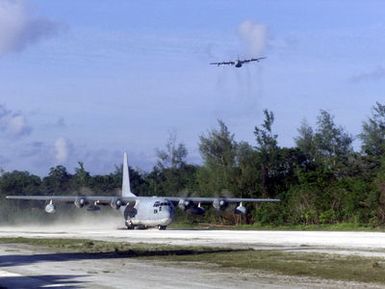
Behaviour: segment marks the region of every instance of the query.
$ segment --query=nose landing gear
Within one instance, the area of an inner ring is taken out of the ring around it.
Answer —
[[[167,226],[161,225],[159,225],[158,228],[160,230],[166,230]]]

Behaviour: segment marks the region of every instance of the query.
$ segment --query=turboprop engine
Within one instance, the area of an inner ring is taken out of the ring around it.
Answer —
[[[205,213],[205,209],[199,205],[198,206],[194,205],[195,206],[191,206],[188,210],[187,208],[186,212],[193,215],[204,215]]]
[[[115,200],[111,201],[110,206],[113,208],[118,210],[123,204],[122,200],[118,199],[113,199]]]
[[[242,214],[242,215],[246,214],[247,210],[242,204],[241,202],[240,205],[235,208],[234,211],[235,214]]]
[[[179,208],[185,211],[194,205],[192,201],[181,199],[180,201],[179,199],[178,206]]]
[[[50,214],[52,214],[56,212],[56,208],[55,205],[51,202],[45,206],[45,211]]]
[[[200,206],[200,204],[197,205],[193,202],[189,200],[185,200],[181,199],[178,204],[178,207],[186,212],[186,213],[194,215],[202,215],[205,213],[205,209]]]
[[[228,205],[228,203],[223,199],[217,199],[213,201],[213,207],[218,211],[222,211],[226,209]]]
[[[77,208],[81,208],[84,207],[85,203],[86,205],[86,200],[83,198],[78,198],[80,199],[76,199],[74,203]]]

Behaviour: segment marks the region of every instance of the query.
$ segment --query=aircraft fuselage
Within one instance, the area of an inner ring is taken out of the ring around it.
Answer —
[[[129,204],[126,206],[121,208],[121,212],[122,212],[125,219],[126,226],[129,228],[140,227],[155,227],[164,228],[172,222],[175,214],[175,208],[171,202],[164,198],[152,197],[143,198],[135,202],[135,205],[131,206]]]

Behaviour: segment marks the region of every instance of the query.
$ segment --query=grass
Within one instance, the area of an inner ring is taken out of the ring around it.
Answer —
[[[338,231],[377,232],[385,232],[385,227],[374,227],[369,225],[353,223],[324,224],[312,225],[314,224],[304,225],[277,225],[254,223],[256,224],[225,225],[213,224],[205,223],[174,223],[169,227],[176,229],[184,228],[195,229],[212,229],[219,230],[217,229],[236,230],[274,230],[297,231]]]
[[[319,224],[315,225],[311,224],[307,225],[264,225],[256,223],[257,224],[245,225],[240,225],[236,226],[237,229],[264,230],[288,230],[288,231],[292,230],[297,231],[362,231],[366,231],[371,232],[376,231],[384,231],[385,228],[381,227],[375,227],[367,225],[360,224],[354,223],[348,223],[326,224]]]
[[[18,237],[14,238],[0,238],[0,244],[23,244],[35,246],[59,252],[93,253],[115,253],[125,257],[138,257],[159,256],[182,255],[189,255],[218,252],[223,253],[233,251],[235,250],[231,249],[199,246],[177,246],[156,244],[140,243],[114,242],[88,240],[86,239],[73,239],[55,238],[51,239],[39,238],[28,238]]]
[[[45,239],[23,238],[0,238],[0,243],[25,244],[43,247],[58,252],[73,252],[90,254],[105,253],[110,253],[123,258],[138,258],[168,262],[187,262],[196,266],[196,262],[209,265],[216,264],[219,268],[230,269],[235,272],[271,272],[279,274],[299,276],[305,276],[337,280],[356,281],[368,283],[378,283],[385,284],[385,260],[381,258],[375,258],[313,253],[295,253],[272,250],[266,251],[247,249],[242,250],[195,246],[179,246],[148,244],[133,244],[127,243],[69,239]]]
[[[369,258],[354,256],[347,256],[323,254],[299,253],[292,253],[276,251],[245,251],[239,252],[233,251],[225,254],[221,253],[208,254],[165,257],[164,260],[189,262],[206,262],[211,264],[215,264],[223,268],[228,268],[235,269],[239,271],[263,271],[286,275],[315,277],[320,278],[336,280],[356,281],[368,283],[380,283],[385,284],[385,261],[380,258]]]

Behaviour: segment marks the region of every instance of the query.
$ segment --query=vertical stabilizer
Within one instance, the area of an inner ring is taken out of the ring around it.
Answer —
[[[127,154],[128,153],[124,152],[123,166],[123,170],[122,187],[122,196],[125,197],[135,196],[131,191],[130,185],[129,172],[128,165]]]

